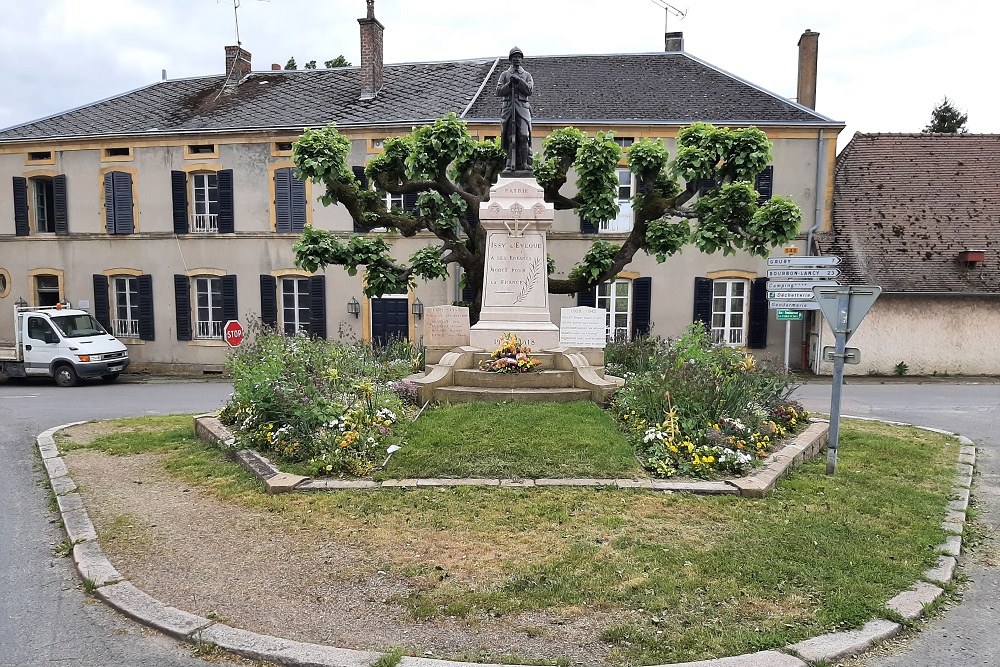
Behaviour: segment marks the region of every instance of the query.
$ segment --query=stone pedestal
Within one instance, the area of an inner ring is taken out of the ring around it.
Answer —
[[[480,220],[487,232],[482,307],[479,322],[470,330],[470,342],[473,347],[493,351],[504,333],[512,332],[534,350],[538,351],[559,346],[559,329],[552,321],[549,309],[546,236],[554,217],[554,207],[543,199],[543,190],[533,178],[502,178],[491,189],[490,201],[481,205]]]

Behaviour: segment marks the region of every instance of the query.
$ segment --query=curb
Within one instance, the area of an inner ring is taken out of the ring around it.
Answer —
[[[143,624],[180,640],[195,644],[208,644],[247,658],[300,667],[369,667],[383,656],[379,653],[293,641],[236,628],[172,607],[140,590],[123,577],[106,557],[97,540],[97,534],[53,437],[57,431],[87,422],[78,421],[51,428],[38,435],[36,441],[69,539],[73,545],[73,560],[86,588],[121,613]],[[695,662],[676,663],[652,667],[806,667],[822,665],[858,654],[900,632],[903,626],[890,620],[873,619],[859,629],[825,634],[777,649]],[[956,435],[960,445],[958,477],[945,526],[958,525],[958,534],[952,534],[939,548],[942,554],[936,566],[922,573],[923,579],[887,602],[886,611],[908,620],[921,617],[927,607],[945,593],[942,587],[953,577],[962,542],[961,527],[965,522],[976,452],[973,441]],[[399,661],[399,667],[499,667],[492,665],[406,656]],[[804,451],[782,458],[787,461],[782,473],[801,462]],[[942,430],[916,426],[920,429],[955,436]],[[898,425],[915,426],[898,422],[884,422]],[[770,480],[770,488],[777,479],[779,475]]]
[[[671,492],[683,492],[707,495],[735,495],[751,498],[764,498],[771,492],[778,481],[796,467],[820,454],[827,447],[829,426],[826,421],[815,421],[781,448],[764,459],[763,465],[744,477],[709,481],[674,481],[658,479],[631,479],[559,478],[555,479],[441,478],[370,480],[313,479],[280,471],[270,460],[251,449],[235,450],[235,437],[213,413],[194,416],[195,433],[201,439],[227,452],[233,460],[264,484],[269,494],[297,491],[332,491],[430,487],[484,486],[511,488],[516,487],[614,487],[620,489],[638,489]]]

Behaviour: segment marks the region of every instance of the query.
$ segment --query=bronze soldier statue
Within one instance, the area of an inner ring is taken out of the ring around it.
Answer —
[[[505,172],[531,172],[531,114],[528,99],[533,90],[533,80],[531,74],[521,66],[523,53],[516,45],[509,53],[510,67],[502,73],[498,81],[496,92],[503,100],[501,116],[502,122],[502,146],[508,154]]]

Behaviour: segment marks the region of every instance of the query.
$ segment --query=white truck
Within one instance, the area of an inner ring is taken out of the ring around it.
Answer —
[[[130,363],[127,347],[104,329],[87,311],[73,309],[61,304],[51,307],[15,307],[15,340],[13,344],[0,345],[0,373],[10,378],[51,376],[60,387],[72,387],[82,378],[100,378],[107,382],[114,382]]]

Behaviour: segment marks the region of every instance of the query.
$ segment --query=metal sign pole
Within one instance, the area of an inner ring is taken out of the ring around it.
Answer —
[[[839,440],[842,387],[843,383],[846,345],[848,336],[848,326],[850,299],[850,287],[838,292],[838,299],[837,322],[834,328],[835,338],[835,347],[833,372],[827,466],[826,475],[834,475],[836,471]]]
[[[786,319],[785,324],[784,358],[784,371],[787,375],[790,371],[789,361],[790,343],[791,321]]]

